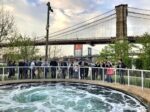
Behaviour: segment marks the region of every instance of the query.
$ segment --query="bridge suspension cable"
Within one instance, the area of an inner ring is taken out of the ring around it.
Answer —
[[[128,7],[128,10],[137,11],[139,11],[150,12],[150,9],[144,9],[133,7]]]
[[[50,39],[59,39],[57,38],[62,39],[60,38],[65,39],[65,38],[61,36],[65,36],[65,37],[70,35],[71,36],[71,34],[75,34],[73,35],[72,36],[74,36],[69,38],[77,37],[77,35],[80,35],[76,33],[80,32],[80,34],[82,30],[82,34],[83,36],[83,31],[89,29],[91,28],[89,27],[95,27],[99,25],[99,27],[105,26],[103,25],[100,26],[100,24],[103,24],[104,22],[111,21],[115,19],[115,10],[111,10],[107,12],[97,16],[89,19],[87,20],[74,25],[58,31],[54,32],[49,35]],[[103,29],[101,28],[96,28],[97,30],[99,29]],[[110,26],[112,25],[108,25],[106,26]],[[88,34],[89,32],[88,30],[88,32],[86,31]],[[43,37],[45,36],[41,36],[39,37]],[[114,27],[114,25],[111,26]],[[110,29],[112,28],[107,28]],[[93,30],[92,28],[91,30]],[[41,39],[42,41],[42,38]]]
[[[52,32],[51,35],[62,32],[68,29],[70,29],[79,25],[81,25],[88,22],[103,16],[111,13],[114,12],[114,8],[113,10],[108,11],[100,15],[98,15],[87,20],[81,22],[69,27],[59,30],[55,32]]]
[[[111,20],[115,18],[115,14],[114,14],[107,16],[103,18],[96,20],[90,23],[85,24],[81,26],[75,28],[61,33],[54,35],[50,35],[50,39],[52,37],[62,36],[63,34],[67,34],[71,32],[73,33],[78,32],[83,30],[97,25],[98,24],[100,24]],[[100,22],[101,21],[103,22]],[[72,32],[73,31],[75,32]]]
[[[132,7],[129,7],[128,10],[128,34],[131,36],[142,35],[146,32],[150,33],[150,10],[145,9],[141,9]]]

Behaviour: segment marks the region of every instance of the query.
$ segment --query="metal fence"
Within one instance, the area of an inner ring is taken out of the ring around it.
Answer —
[[[76,67],[70,66],[59,66],[55,67],[51,66],[46,66],[24,67],[14,66],[12,67],[0,67],[0,81],[15,80],[37,79],[71,79],[90,80],[97,80],[110,83],[116,83],[125,84],[129,86],[132,85],[139,86],[143,89],[144,88],[150,88],[150,71],[148,70],[129,69],[111,68],[93,67],[84,67],[74,66]]]

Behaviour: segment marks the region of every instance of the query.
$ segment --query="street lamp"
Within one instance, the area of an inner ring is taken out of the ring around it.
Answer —
[[[47,19],[46,32],[46,43],[45,56],[45,61],[48,61],[48,46],[49,32],[49,22],[50,12],[53,12],[53,9],[51,7],[50,2],[47,3],[48,8],[47,15]]]

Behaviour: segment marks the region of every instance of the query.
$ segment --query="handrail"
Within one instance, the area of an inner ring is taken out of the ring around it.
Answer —
[[[134,69],[127,68],[123,68],[111,67],[114,69],[118,69],[119,71],[119,69],[123,70],[127,70],[138,71],[150,72],[150,70]],[[74,67],[72,66],[33,66],[35,68],[45,68],[43,67],[50,68],[54,67],[59,68],[63,68]],[[6,66],[4,67],[0,67],[0,69],[4,68],[8,68],[6,69],[11,68],[19,68],[17,67],[22,68],[29,68],[32,66]],[[102,69],[106,69],[109,67],[99,67],[85,66],[83,67],[79,66],[79,68],[93,68]]]
[[[141,86],[142,90],[146,87],[146,88],[150,88],[150,70],[131,69],[125,68],[119,68],[111,67],[113,68],[103,67],[99,67],[85,66],[81,66],[77,65],[79,66],[12,66],[0,67],[0,80],[3,81],[9,80],[11,79],[11,75],[18,79],[15,80],[25,79],[30,79],[39,78],[37,79],[45,78],[43,79],[51,78],[55,79],[60,78],[65,79],[67,75],[69,79],[73,77],[74,78],[81,79],[100,80],[104,82],[106,81],[109,82],[113,82],[123,84],[128,84],[128,86],[132,85]],[[38,77],[39,73],[43,74],[42,75],[42,77]],[[148,84],[148,86],[145,86],[145,84]],[[36,74],[35,72],[36,70]],[[13,75],[12,74],[13,71]],[[99,75],[99,79],[98,77]],[[16,79],[12,79],[14,80]]]

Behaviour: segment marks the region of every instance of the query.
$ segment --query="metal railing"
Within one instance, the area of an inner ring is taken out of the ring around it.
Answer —
[[[84,67],[74,66],[76,67],[70,66],[56,66],[58,67],[50,66],[38,66],[30,67],[32,66],[23,67],[17,66],[14,66],[10,67],[0,67],[0,81],[15,80],[20,80],[25,79],[23,80],[30,79],[67,79],[92,80],[97,80],[105,82],[125,84],[129,86],[132,85],[139,86],[143,89],[144,88],[150,88],[150,70],[146,70],[130,69],[111,68],[93,67]]]

